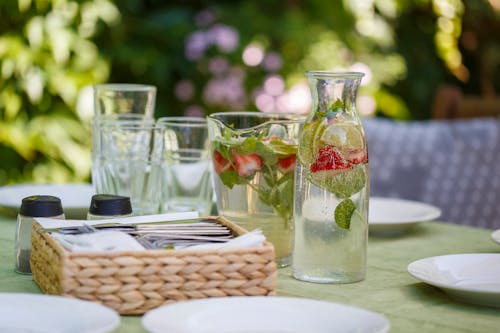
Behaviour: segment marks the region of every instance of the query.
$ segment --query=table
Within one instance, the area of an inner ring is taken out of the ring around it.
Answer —
[[[437,222],[418,223],[415,228],[403,236],[382,238],[370,237],[368,251],[368,270],[366,279],[358,283],[342,285],[327,285],[302,282],[294,279],[290,275],[290,268],[280,269],[277,294],[281,296],[307,297],[354,305],[384,314],[391,321],[391,332],[438,332],[442,333],[473,332],[498,332],[500,328],[500,309],[458,303],[436,288],[417,281],[407,273],[406,268],[409,263],[420,258],[444,254],[463,253],[500,252],[500,246],[491,240],[491,230],[467,227]],[[13,271],[14,256],[13,255],[15,227],[15,219],[8,217],[0,217],[0,292],[16,292],[41,293],[29,276],[19,275]],[[146,332],[141,327],[141,316],[122,316],[122,322],[116,333]]]

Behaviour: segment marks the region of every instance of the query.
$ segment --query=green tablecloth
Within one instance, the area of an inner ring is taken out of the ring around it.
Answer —
[[[407,234],[398,237],[384,238],[370,237],[368,253],[368,271],[366,280],[355,284],[339,285],[325,285],[301,282],[291,278],[289,268],[279,270],[278,295],[313,298],[354,305],[384,314],[391,321],[391,332],[454,332],[500,332],[500,309],[458,303],[436,288],[420,282],[411,277],[406,271],[407,264],[417,259],[431,256],[456,253],[500,252],[500,245],[494,243],[490,238],[491,231],[442,223],[431,222],[419,224]],[[15,230],[15,219],[0,216],[0,292],[17,292],[40,293],[30,276],[17,275],[13,270],[13,242]],[[116,332],[144,332],[141,326],[140,316],[122,317],[122,322]]]

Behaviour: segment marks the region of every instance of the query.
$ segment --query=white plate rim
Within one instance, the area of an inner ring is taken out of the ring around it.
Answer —
[[[34,183],[25,183],[23,184],[8,185],[0,187],[0,206],[2,207],[18,209],[20,207],[22,198],[31,195],[42,195],[46,194],[53,195],[50,193],[73,193],[73,191],[88,191],[89,194],[94,192],[92,185],[87,183],[63,183],[59,184],[49,183],[44,184]],[[88,197],[86,202],[76,203],[67,200],[63,197],[60,198],[63,204],[63,209],[88,209],[92,197]],[[14,195],[14,197],[8,197],[8,200],[4,200],[6,195]],[[45,192],[47,193],[40,193]]]
[[[323,300],[299,297],[281,296],[231,296],[227,297],[212,297],[178,302],[165,305],[159,307],[151,310],[145,313],[141,321],[144,329],[145,329],[149,332],[156,332],[162,328],[158,327],[150,327],[151,322],[156,316],[160,316],[165,312],[169,313],[169,309],[178,306],[186,306],[193,305],[194,307],[199,306],[203,307],[207,303],[212,307],[216,307],[218,302],[227,303],[234,303],[236,307],[241,302],[257,302],[262,301],[273,302],[274,300],[281,301],[285,301],[289,300],[295,302],[313,302],[331,307],[341,307],[350,310],[355,311],[359,314],[364,313],[380,320],[383,325],[378,331],[374,331],[373,333],[378,333],[389,332],[390,326],[390,322],[384,315],[365,308]],[[190,333],[192,331],[185,331]]]
[[[85,305],[86,307],[95,308],[101,314],[109,315],[109,323],[105,326],[101,326],[98,328],[93,328],[91,333],[100,333],[111,332],[119,326],[121,322],[121,317],[115,310],[100,304],[94,302],[68,297],[53,295],[26,293],[4,292],[0,292],[0,301],[3,299],[16,298],[25,298],[28,302],[29,300],[32,307],[33,302],[43,302],[45,303],[49,300],[55,302],[67,303],[68,309],[74,310],[73,309],[72,305],[79,304]]]
[[[496,230],[491,233],[491,237],[493,240],[495,242],[499,244],[500,244],[500,229],[498,229]]]
[[[438,260],[446,258],[462,256],[476,256],[480,257],[489,256],[495,256],[500,257],[500,253],[461,253],[459,254],[453,254],[436,256],[419,259],[412,262],[407,266],[408,273],[418,280],[437,287],[447,290],[465,292],[472,292],[477,294],[490,295],[496,295],[500,296],[500,290],[487,290],[464,286],[459,286],[451,284],[442,283],[428,278],[424,275],[420,274],[418,268],[416,270],[416,266],[421,265],[432,260]]]
[[[369,216],[369,225],[376,225],[374,226],[382,225],[387,226],[394,225],[413,224],[421,222],[430,221],[434,220],[440,217],[442,213],[441,209],[433,205],[427,203],[416,201],[411,200],[394,198],[376,197],[370,197],[370,205],[383,203],[386,204],[402,204],[416,206],[424,210],[427,210],[427,212],[417,218],[413,217],[404,218],[400,217],[382,217],[384,218]]]

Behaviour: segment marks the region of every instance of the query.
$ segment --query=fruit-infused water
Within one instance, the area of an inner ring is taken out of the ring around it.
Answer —
[[[297,188],[301,188],[301,196],[306,198],[302,203],[296,203],[295,214],[295,247],[293,260],[294,266],[293,272],[294,276],[303,280],[320,283],[343,282],[352,282],[361,280],[365,277],[366,257],[366,250],[368,226],[366,220],[367,197],[365,188],[349,199],[354,203],[355,211],[351,216],[348,229],[338,225],[332,216],[335,216],[335,210],[343,200],[332,193],[326,193],[319,187],[307,181],[307,170],[298,164],[297,169]],[[367,167],[363,166],[363,172],[367,174]],[[301,183],[305,181],[307,185]]]
[[[279,266],[287,266],[290,262],[293,240],[293,203],[294,171],[296,163],[297,143],[299,127],[303,117],[288,115],[267,114],[252,112],[230,112],[213,114],[208,117],[209,132],[214,170],[214,185],[219,213],[248,230],[261,229],[266,237],[275,246],[276,260]]]
[[[366,260],[368,229],[367,224],[369,188],[368,157],[365,136],[354,106],[355,96],[362,74],[352,73],[308,72],[313,98],[313,111],[309,116],[301,131],[298,152],[298,161],[295,174],[294,211],[295,233],[295,241],[293,253],[293,276],[301,280],[322,283],[349,283],[364,279],[366,272]]]
[[[280,193],[276,193],[278,200],[282,202],[280,211],[276,211],[272,204],[264,203],[259,196],[259,191],[264,191],[268,186],[265,182],[263,174],[256,174],[253,180],[249,184],[241,185],[235,185],[232,189],[223,184],[220,178],[216,177],[214,182],[218,207],[221,207],[219,214],[223,215],[230,220],[248,230],[252,230],[260,228],[268,240],[274,245],[277,261],[280,266],[285,266],[290,264],[290,255],[292,251],[292,244],[293,240],[292,233],[293,221],[292,216],[293,194],[293,171],[287,175],[276,173],[279,179],[283,179],[282,183],[283,191]]]

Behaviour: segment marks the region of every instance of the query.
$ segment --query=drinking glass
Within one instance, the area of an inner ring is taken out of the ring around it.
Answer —
[[[151,85],[131,84],[103,84],[94,86],[94,111],[96,117],[103,115],[130,113],[143,115],[149,118],[153,118],[156,98],[156,87]]]
[[[104,123],[115,122],[124,125],[136,125],[134,126],[150,125],[154,124],[154,119],[146,117],[145,115],[139,114],[108,114],[97,116],[91,121],[92,139],[92,144],[91,159],[92,163],[91,168],[92,183],[96,193],[102,193],[103,188],[108,188],[102,183],[106,181],[100,163],[103,151],[102,144],[101,124]],[[109,194],[108,192],[103,194]]]
[[[164,148],[162,188],[161,212],[170,212],[197,211],[202,215],[209,215],[213,205],[213,191],[211,175],[211,161],[208,147],[209,143],[206,118],[184,117],[164,117],[158,119],[157,124],[164,129]]]
[[[356,95],[363,73],[340,73],[320,71],[306,72],[309,81],[312,95],[312,109],[301,131],[298,150],[294,205],[295,237],[292,271],[294,277],[301,280],[322,283],[349,283],[364,279],[366,272],[366,264],[368,229],[368,207],[369,189],[368,156],[364,131],[355,106]]]
[[[163,137],[164,129],[154,124],[134,121],[112,120],[102,120],[98,123],[101,137],[100,148],[100,155],[98,160],[100,180],[97,184],[96,193],[101,194],[112,194],[130,197],[134,215],[144,215],[158,213],[161,193],[161,168],[164,145]]]
[[[130,124],[135,124],[139,125],[144,124],[148,124],[150,125],[155,123],[154,119],[141,114],[123,113],[125,114],[108,114],[97,116],[91,121],[92,139],[93,146],[92,147],[92,152],[100,154],[102,148],[101,145],[101,134],[100,123],[103,122],[115,121]]]
[[[294,180],[294,173],[299,129],[304,117],[296,115],[278,114],[254,112],[225,112],[208,115],[209,136],[211,143],[211,151],[214,169],[214,183],[218,212],[249,230],[260,228],[268,239],[275,246],[277,264],[281,267],[289,265],[293,240],[293,221],[292,216]]]
[[[99,163],[101,158],[101,137],[99,123],[102,120],[138,120],[153,119],[156,95],[156,87],[150,85],[130,84],[102,84],[93,86],[94,94],[94,118],[92,124],[92,134],[93,146],[91,154],[92,167],[91,165],[92,182],[96,191],[102,187],[101,167]]]

